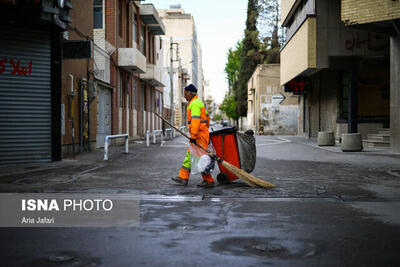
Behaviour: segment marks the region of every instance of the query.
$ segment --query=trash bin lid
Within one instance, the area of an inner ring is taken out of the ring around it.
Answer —
[[[225,128],[210,132],[210,136],[219,135],[234,134],[238,131],[237,130],[235,126],[231,127],[229,127]]]

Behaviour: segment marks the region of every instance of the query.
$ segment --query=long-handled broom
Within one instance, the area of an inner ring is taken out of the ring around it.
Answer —
[[[250,186],[252,187],[256,187],[257,186],[267,188],[272,188],[276,186],[268,182],[255,177],[254,176],[239,168],[221,159],[221,158],[214,154],[208,151],[200,145],[196,143],[197,146],[207,153],[208,153],[211,158],[214,159],[223,166],[229,171],[239,178],[241,179]],[[158,114],[154,112],[154,114],[185,137],[189,139],[191,138],[178,129],[169,122],[163,118]]]

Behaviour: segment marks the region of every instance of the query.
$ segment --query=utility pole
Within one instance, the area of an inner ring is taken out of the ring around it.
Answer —
[[[174,120],[174,114],[173,95],[173,44],[172,40],[173,41],[172,37],[170,37],[170,66],[169,70],[170,78],[170,102],[171,116],[170,120],[172,125],[175,125]]]
[[[173,72],[174,74],[173,63],[175,61],[179,61],[179,65],[180,67],[179,48],[179,43],[173,43],[173,39],[174,38],[170,37],[170,51],[169,49],[170,57],[170,65],[169,69],[170,81],[170,85],[171,93],[170,91],[171,103],[171,122],[174,126],[174,119],[175,115],[174,113],[173,96],[174,92],[173,83]],[[173,57],[173,47],[175,44],[177,48],[176,49],[177,58],[175,60]],[[178,102],[180,105],[180,99],[179,97]],[[179,72],[179,67],[178,70]]]

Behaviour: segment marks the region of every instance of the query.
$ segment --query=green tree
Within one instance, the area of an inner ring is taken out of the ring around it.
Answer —
[[[218,114],[214,114],[212,118],[214,122],[215,121],[221,121],[222,119],[222,115]]]
[[[247,84],[249,79],[254,71],[256,67],[260,62],[259,45],[260,47],[258,36],[257,26],[258,10],[258,0],[248,0],[248,4],[246,24],[245,35],[243,42],[243,49],[240,58],[240,69],[238,77],[238,84],[236,97],[238,116],[247,116]]]
[[[260,38],[263,39],[268,38],[271,47],[276,47],[280,46],[283,42],[284,34],[283,28],[281,27],[280,18],[281,15],[280,0],[259,0],[259,6],[258,11],[259,9],[258,25],[260,29]]]
[[[225,66],[225,71],[229,86],[229,95],[235,95],[237,91],[237,84],[240,66],[240,58],[242,51],[243,45],[243,41],[238,41],[235,47],[235,49],[230,48],[228,51],[227,56],[227,62]]]
[[[281,26],[280,19],[280,0],[259,0],[259,13],[258,24],[260,28],[261,33],[260,38],[262,42],[260,46],[261,61],[266,64],[275,63],[280,63],[280,48],[284,41],[284,32]]]
[[[236,104],[235,97],[233,96],[226,95],[222,103],[219,108],[220,108],[220,110],[224,112],[228,117],[237,121],[239,117],[239,116],[236,110]]]

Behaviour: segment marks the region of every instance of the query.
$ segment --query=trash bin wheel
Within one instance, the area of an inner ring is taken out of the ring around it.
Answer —
[[[222,172],[220,172],[217,176],[217,180],[219,184],[228,184],[229,182],[229,178],[227,174]]]

